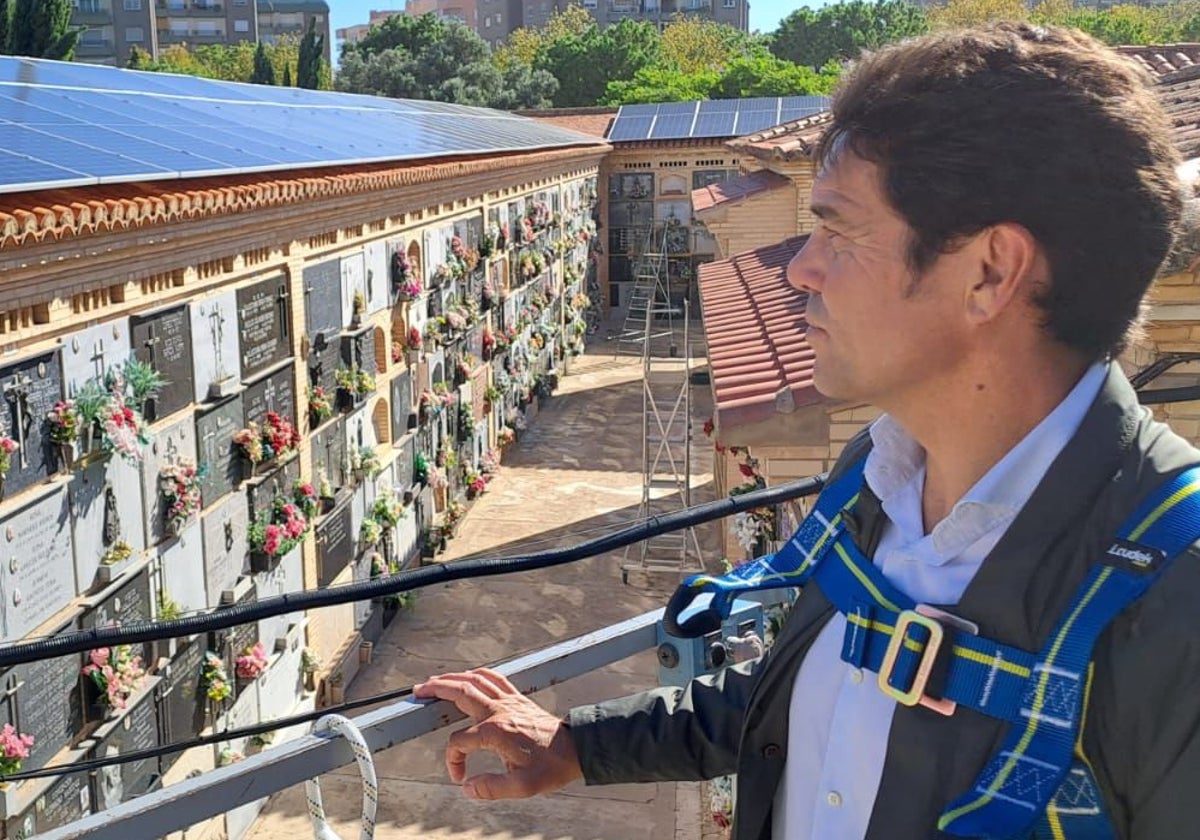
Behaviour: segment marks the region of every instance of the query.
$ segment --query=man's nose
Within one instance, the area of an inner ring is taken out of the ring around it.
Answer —
[[[794,288],[820,294],[822,287],[823,273],[816,255],[819,245],[814,241],[814,237],[810,236],[803,246],[790,260],[787,269],[787,280]]]

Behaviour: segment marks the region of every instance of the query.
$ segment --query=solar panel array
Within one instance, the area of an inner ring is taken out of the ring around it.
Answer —
[[[609,131],[607,139],[612,142],[741,136],[820,113],[829,109],[830,99],[824,96],[791,96],[716,100],[676,103],[627,105],[621,107]]]
[[[121,182],[199,177],[302,168],[532,150],[600,142],[592,138],[542,122],[488,109],[441,103],[216,81],[185,76],[5,56],[0,58],[0,193]]]

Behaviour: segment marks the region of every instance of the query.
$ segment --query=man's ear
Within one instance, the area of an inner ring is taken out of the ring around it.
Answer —
[[[979,233],[967,247],[971,250],[978,271],[966,293],[966,312],[969,320],[978,324],[991,322],[1024,297],[1043,271],[1044,262],[1040,245],[1026,227],[1012,222],[1004,222],[992,226]]]

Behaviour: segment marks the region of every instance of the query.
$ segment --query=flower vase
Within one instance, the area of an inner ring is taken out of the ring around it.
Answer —
[[[327,514],[332,511],[335,503],[335,498],[332,496],[322,496],[320,499],[320,512],[323,514]]]
[[[58,452],[63,470],[68,472],[72,470],[74,466],[75,455],[74,450],[74,444],[71,442],[62,442],[58,444]]]
[[[362,482],[365,476],[365,470],[361,468],[354,468],[352,471],[353,480],[356,486]]]

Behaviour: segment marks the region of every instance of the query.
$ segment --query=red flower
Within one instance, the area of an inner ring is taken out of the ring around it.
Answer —
[[[757,477],[756,476],[753,468],[747,464],[743,463],[739,463],[739,470],[744,477],[751,478]]]

